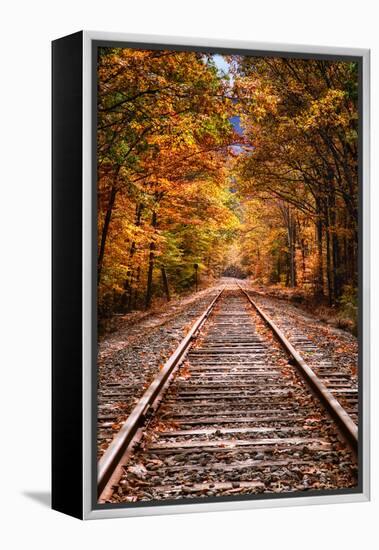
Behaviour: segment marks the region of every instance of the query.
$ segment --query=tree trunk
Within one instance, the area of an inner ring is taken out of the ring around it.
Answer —
[[[326,265],[327,276],[328,294],[329,306],[333,305],[334,301],[333,292],[332,282],[331,267],[330,243],[329,222],[329,216],[327,207],[325,212],[326,240],[326,261],[327,267]]]
[[[255,267],[255,278],[260,277],[261,273],[260,258],[260,250],[258,246],[256,251],[257,257],[257,259]]]
[[[336,210],[335,191],[332,182],[330,189],[330,222],[332,230],[332,246],[333,286],[334,301],[338,300],[341,294],[340,271],[340,249],[337,232],[337,221]]]
[[[162,279],[164,291],[166,295],[167,301],[170,301],[170,295],[168,281],[166,271],[163,265],[161,268]]]
[[[138,292],[138,287],[140,279],[141,269],[139,265],[137,269],[136,282],[133,296],[133,289],[131,289],[131,293],[130,293],[128,306],[129,312],[132,308],[135,309],[137,308]]]
[[[293,217],[292,218],[291,222],[292,226],[292,245],[291,260],[292,286],[295,287],[297,286],[297,279],[296,258],[296,223]]]
[[[153,274],[155,254],[155,242],[151,240],[149,247],[149,262],[148,269],[147,284],[145,300],[145,308],[147,309],[150,307],[152,298],[152,288]],[[157,224],[157,215],[155,211],[153,211],[151,225],[155,228]]]
[[[108,204],[102,232],[101,240],[98,258],[98,285],[100,281],[103,262],[105,251],[105,247],[110,223],[113,209],[117,192],[116,183],[117,178],[119,169],[116,175],[112,186]]]
[[[321,202],[319,199],[316,204],[316,208],[318,217],[316,223],[317,252],[317,265],[316,276],[315,295],[321,298],[324,294],[323,286],[323,224],[321,214]]]
[[[131,264],[133,263],[133,257],[137,249],[135,240],[133,241],[130,247],[129,256],[129,262],[130,268],[126,279],[124,283],[124,290],[123,294],[121,298],[121,305],[123,309],[131,310],[132,302],[132,291],[134,274],[134,270]],[[143,208],[144,207],[143,203],[138,203],[136,207],[135,220],[135,226],[138,227],[141,225],[141,219]]]
[[[278,253],[277,262],[277,282],[280,283],[281,281],[281,259],[280,252]]]
[[[296,286],[296,260],[295,256],[296,248],[295,250],[296,232],[295,223],[289,207],[287,209],[287,214],[286,218],[287,222],[287,232],[289,255],[289,286],[293,288]]]
[[[305,242],[303,238],[299,241],[301,253],[301,283],[303,286],[306,282],[306,255]]]
[[[290,286],[290,257],[289,252],[286,252],[286,277],[285,286],[288,287]]]

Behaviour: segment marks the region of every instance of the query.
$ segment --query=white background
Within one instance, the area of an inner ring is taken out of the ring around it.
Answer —
[[[50,479],[50,40],[81,29],[222,38],[276,42],[372,48],[372,164],[372,202],[378,206],[376,185],[378,148],[378,19],[375,15],[375,2],[366,0],[307,0],[226,1],[186,0],[103,0],[15,1],[2,4],[0,73],[1,205],[0,217],[1,253],[1,349],[1,441],[3,445],[0,489],[2,539],[8,538],[3,548],[75,549],[85,545],[89,548],[186,549],[236,549],[250,547],[266,549],[375,548],[378,542],[378,446],[377,403],[372,418],[372,501],[368,503],[317,506],[115,520],[103,520],[84,523],[52,511],[39,501],[46,500]],[[372,394],[375,402],[378,390],[376,368],[378,353],[377,322],[373,322]],[[378,275],[375,247],[378,232],[378,216],[373,205],[373,282]],[[373,288],[373,313],[377,314],[377,290]]]

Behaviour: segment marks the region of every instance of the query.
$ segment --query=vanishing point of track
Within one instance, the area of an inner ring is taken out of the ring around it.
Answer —
[[[130,502],[208,496],[233,496],[242,494],[283,493],[354,487],[358,484],[356,459],[358,443],[356,388],[346,375],[321,361],[317,369],[311,369],[280,330],[239,284],[233,283],[221,291],[194,325],[139,401],[98,463],[98,486],[99,502]]]

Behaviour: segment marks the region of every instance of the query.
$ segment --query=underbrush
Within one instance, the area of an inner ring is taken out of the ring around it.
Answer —
[[[306,311],[319,318],[320,321],[350,333],[357,336],[358,328],[358,302],[356,289],[350,285],[344,287],[342,296],[339,300],[337,305],[333,306],[329,306],[326,297],[316,297],[311,291],[297,288],[287,288],[276,285],[264,286],[256,287],[258,291],[263,292],[271,297],[289,301],[289,302],[299,306]]]
[[[195,286],[189,286],[180,292],[171,290],[170,302],[168,302],[166,297],[162,293],[161,289],[155,289],[157,294],[153,297],[150,308],[146,309],[144,302],[144,294],[141,294],[138,300],[136,300],[135,307],[130,311],[123,311],[116,306],[119,302],[119,297],[111,296],[109,303],[104,300],[99,308],[98,315],[98,337],[102,338],[107,335],[118,331],[121,325],[128,323],[132,324],[145,318],[158,313],[164,313],[168,306],[195,293]],[[198,285],[198,292],[206,289],[215,284],[216,279],[210,276],[203,276]]]

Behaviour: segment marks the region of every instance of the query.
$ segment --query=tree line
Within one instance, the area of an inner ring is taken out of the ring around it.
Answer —
[[[223,56],[229,68],[226,75],[218,69],[213,55],[196,52],[102,48],[98,58],[97,166],[98,212],[98,302],[100,318],[119,312],[150,307],[154,296],[166,297],[194,288],[197,273],[209,279],[225,274],[250,275],[255,281],[303,289],[331,305],[355,299],[357,285],[358,243],[358,67],[356,63],[330,60],[240,56]]]
[[[239,158],[235,169],[245,207],[245,232],[243,239],[246,254],[244,259],[255,276],[264,271],[264,281],[308,288],[318,297],[326,296],[331,306],[338,303],[345,293],[354,293],[357,286],[358,234],[358,67],[356,63],[323,60],[243,57],[235,59],[235,91],[249,148]]]
[[[231,200],[225,160],[228,156],[228,148],[236,136],[229,119],[231,102],[226,93],[227,83],[218,73],[211,56],[188,52],[156,51],[106,48],[100,51],[98,63],[98,113],[97,148],[98,170],[98,293],[99,315],[104,316],[115,311],[127,312],[135,308],[150,307],[153,295],[164,295],[170,300],[170,288],[181,292],[195,283],[195,265],[213,276],[220,274],[225,244],[232,238],[238,221],[230,205]]]

